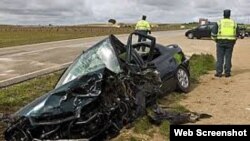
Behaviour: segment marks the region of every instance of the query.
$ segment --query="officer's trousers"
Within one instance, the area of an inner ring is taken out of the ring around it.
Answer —
[[[217,43],[216,48],[217,46],[217,53],[216,51],[217,56],[216,69],[216,73],[218,74],[222,74],[223,72],[223,65],[224,67],[224,72],[225,74],[229,74],[231,73],[232,61],[231,63],[232,56],[234,45],[233,43]]]

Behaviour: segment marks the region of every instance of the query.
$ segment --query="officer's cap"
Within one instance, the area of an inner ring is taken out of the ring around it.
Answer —
[[[224,12],[224,16],[225,18],[229,18],[231,13],[231,10],[229,9],[225,9]]]

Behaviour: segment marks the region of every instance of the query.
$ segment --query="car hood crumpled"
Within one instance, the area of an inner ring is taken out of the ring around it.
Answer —
[[[87,105],[97,98],[97,96],[101,94],[101,87],[104,73],[105,69],[102,69],[95,71],[80,77],[61,86],[40,97],[29,104],[14,114],[14,117],[30,117],[34,118],[52,116],[63,114],[67,114],[77,116],[73,114],[75,114],[77,110],[86,105]]]

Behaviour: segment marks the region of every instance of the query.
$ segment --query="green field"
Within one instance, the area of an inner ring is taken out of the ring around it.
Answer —
[[[89,37],[105,35],[112,34],[118,34],[129,33],[133,31],[134,29],[134,25],[124,26],[119,28],[117,27],[111,27],[93,26],[89,25],[77,26],[16,26],[4,25],[0,25],[0,48],[5,47],[21,45],[46,42],[62,40]],[[151,31],[158,31],[175,30],[180,29],[182,24],[161,24],[157,27],[153,27]],[[186,28],[190,28],[191,24],[184,24]]]
[[[75,26],[53,27],[35,27],[13,26],[0,26],[0,47],[5,47],[12,46],[29,44],[46,42],[70,39],[89,37],[96,36],[104,35],[114,33],[112,34],[116,34],[127,33],[131,31],[131,29],[129,28],[114,28],[108,27],[104,28],[98,27],[87,27]]]

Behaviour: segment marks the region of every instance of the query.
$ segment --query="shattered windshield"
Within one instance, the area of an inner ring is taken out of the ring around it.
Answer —
[[[121,69],[113,48],[111,44],[109,39],[105,39],[94,46],[78,57],[63,75],[56,86],[56,88],[69,82],[75,79],[80,76],[96,71],[105,67],[114,72],[117,73],[121,72]]]

